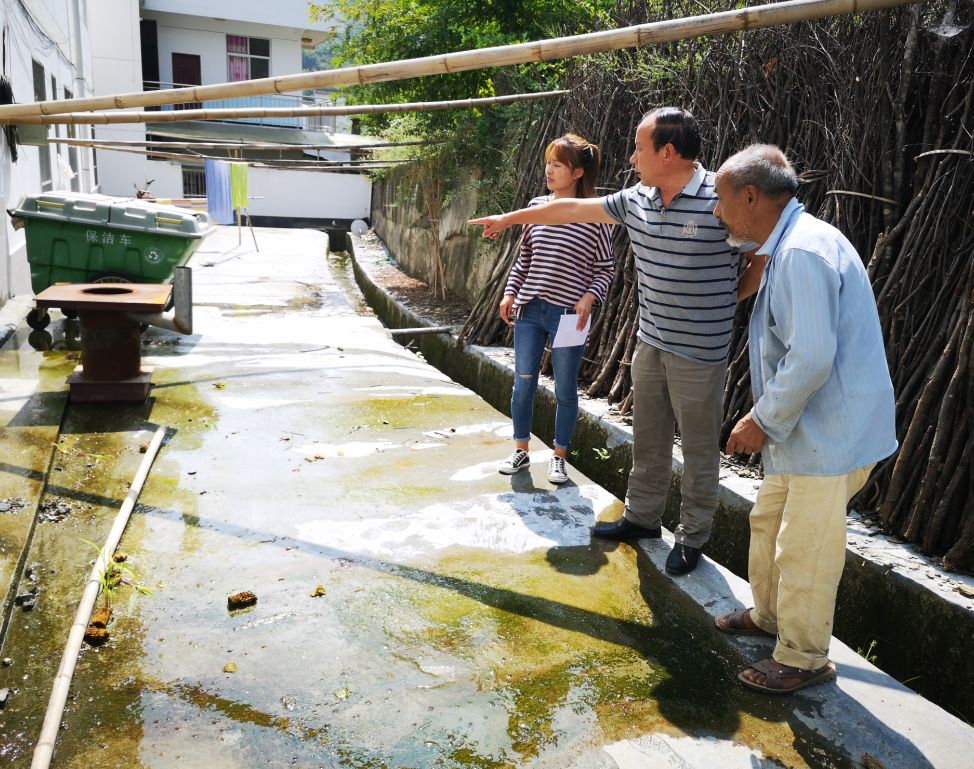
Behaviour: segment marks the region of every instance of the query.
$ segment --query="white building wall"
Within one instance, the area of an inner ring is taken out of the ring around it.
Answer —
[[[221,4],[221,19],[200,15],[207,6],[194,2],[148,0],[141,3],[136,0],[89,0],[95,88],[99,95],[142,91],[140,18],[155,20],[161,82],[172,83],[172,53],[200,55],[202,84],[227,82],[226,34],[235,34],[271,39],[270,74],[274,76],[301,72],[302,28],[308,24],[303,3],[238,2]],[[250,169],[251,213],[256,216],[344,219],[368,218],[371,201],[371,182],[364,176],[268,169]],[[111,195],[130,196],[148,180],[153,180],[150,189],[154,196],[162,198],[183,198],[182,166],[176,161],[149,160],[145,155],[97,150],[100,191]],[[95,137],[137,141],[145,141],[144,125],[95,126]],[[348,152],[326,154],[348,158]]]
[[[278,169],[251,168],[248,175],[248,193],[251,198],[247,209],[253,216],[266,216],[332,219],[366,219],[370,216],[371,194],[371,181],[364,176],[313,171],[298,171]]]
[[[92,54],[92,78],[95,95],[106,95],[139,92],[143,90],[138,2],[126,0],[87,0]],[[136,184],[142,185],[148,178],[147,160],[144,155],[97,150],[99,191],[107,195],[134,196]],[[95,139],[144,142],[146,134],[143,123],[94,126]]]
[[[320,219],[368,219],[370,214],[372,182],[366,176],[310,171],[301,171],[250,167],[248,174],[249,213],[255,216],[263,216]],[[146,168],[150,178],[156,179],[151,188],[155,196],[165,198],[182,198],[182,177],[180,163],[167,161],[149,161]]]
[[[182,166],[177,162],[169,161],[149,160],[146,165],[146,178],[153,181],[150,190],[154,197],[174,199],[183,199]]]
[[[297,73],[302,70],[302,38],[307,29],[326,29],[328,24],[310,25],[306,15],[307,7],[304,2],[280,2],[276,5],[248,0],[223,4],[218,9],[189,0],[144,0],[141,5],[141,18],[155,20],[159,60],[159,79],[164,83],[173,83],[172,53],[199,55],[202,85],[228,81],[226,35],[231,34],[270,39],[269,74],[275,76]],[[367,178],[358,176],[268,169],[250,169],[251,193],[262,198],[253,201],[250,210],[253,215],[330,219],[368,218],[371,201],[371,184]],[[103,180],[103,190],[110,194],[131,194],[133,185],[153,178],[151,190],[156,197],[179,198],[183,196],[181,168],[177,161],[144,160],[137,179],[132,179],[132,155],[119,161],[119,168],[127,172],[127,182],[111,189]],[[322,154],[347,158],[348,152]],[[114,154],[101,151],[99,161]],[[107,4],[112,0],[96,0]]]
[[[202,85],[228,82],[228,68],[226,36],[230,34],[270,39],[270,76],[300,73],[302,69],[301,42],[301,30],[282,27],[239,22],[221,22],[216,20],[168,14],[143,13],[143,18],[156,20],[158,37],[160,80],[165,83],[173,83],[172,53],[200,55]]]
[[[83,14],[83,0],[23,0],[23,3],[5,3],[0,6],[0,24],[7,32],[4,69],[13,89],[15,102],[22,103],[34,102],[34,90],[32,60],[43,66],[45,99],[63,98],[65,87],[76,97],[91,95],[90,76],[91,71],[87,21]],[[0,137],[0,216],[4,220],[0,232],[0,305],[13,295],[30,292],[29,265],[27,261],[24,231],[13,229],[5,210],[14,207],[25,194],[41,192],[40,154],[45,152],[51,161],[52,190],[70,190],[72,186],[68,164],[70,156],[68,148],[51,145],[40,147],[22,145],[18,147],[19,160],[14,164],[5,140]],[[77,151],[79,172],[75,183],[80,191],[91,191],[93,184],[93,156],[88,148]],[[48,136],[68,136],[68,128],[48,128]],[[90,128],[79,126],[74,129],[79,138],[91,137]],[[56,84],[56,92],[52,93],[52,75]]]

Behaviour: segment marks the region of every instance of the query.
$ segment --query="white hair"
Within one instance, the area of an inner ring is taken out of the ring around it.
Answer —
[[[752,185],[769,197],[776,198],[794,195],[798,188],[798,180],[796,172],[780,148],[769,144],[754,144],[733,155],[722,164],[717,173],[728,180],[735,190],[739,190],[748,185]]]

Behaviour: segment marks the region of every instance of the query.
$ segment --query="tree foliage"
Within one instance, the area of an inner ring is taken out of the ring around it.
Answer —
[[[310,50],[306,49],[302,49],[302,67],[303,71],[319,71],[333,68],[334,48],[335,43],[334,40],[328,40],[318,45],[314,48]]]
[[[596,30],[610,25],[610,11],[616,6],[611,0],[390,0],[334,0],[327,5],[311,5],[313,17],[342,21],[332,45],[334,66],[343,67],[407,59],[508,44]],[[489,70],[483,70],[350,87],[345,94],[349,103],[384,103],[460,99],[545,89],[557,84],[565,66],[562,62]],[[456,126],[464,117],[454,111],[422,114],[418,124],[431,132]],[[380,116],[362,120],[373,131],[382,129],[389,120]]]

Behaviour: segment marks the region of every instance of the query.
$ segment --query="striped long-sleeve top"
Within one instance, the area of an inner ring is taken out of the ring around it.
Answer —
[[[725,230],[713,213],[718,201],[714,187],[714,174],[697,164],[693,178],[667,207],[663,206],[658,189],[638,184],[602,199],[604,210],[617,221],[626,226],[632,246],[639,301],[639,325],[637,335],[642,342],[685,358],[717,365],[727,360],[736,310],[739,253],[727,244]]]
[[[592,293],[600,304],[604,302],[613,275],[613,264],[610,235],[611,224],[575,223],[559,225],[525,225],[519,255],[507,281],[505,294],[515,295],[515,311],[536,297],[559,307],[573,307],[586,292]],[[549,195],[532,199],[528,207],[550,201]]]

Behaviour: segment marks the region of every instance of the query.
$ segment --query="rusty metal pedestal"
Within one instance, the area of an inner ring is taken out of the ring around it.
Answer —
[[[144,402],[148,396],[151,385],[151,368],[143,369],[141,365],[141,333],[139,320],[131,315],[137,313],[161,313],[169,302],[173,286],[153,284],[63,284],[51,286],[38,294],[35,301],[38,308],[58,308],[76,310],[80,319],[82,364],[68,378],[70,400],[76,402]]]

